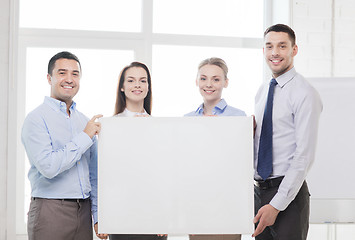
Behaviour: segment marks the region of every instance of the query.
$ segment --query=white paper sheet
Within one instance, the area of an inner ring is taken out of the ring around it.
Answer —
[[[180,234],[206,234],[210,233],[219,234],[228,234],[239,233],[248,234],[253,232],[253,226],[252,222],[254,209],[253,192],[253,158],[252,117],[226,117],[142,118],[135,118],[113,117],[101,119],[102,129],[99,138],[99,182],[98,186],[99,200],[98,206],[99,220],[99,231],[103,233],[131,233],[152,234],[157,233]]]

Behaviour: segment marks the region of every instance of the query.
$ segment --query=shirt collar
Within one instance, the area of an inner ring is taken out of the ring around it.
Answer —
[[[221,99],[216,105],[213,110],[213,113],[216,113],[216,110],[223,111],[227,106],[227,104],[225,100],[223,99]],[[203,114],[203,110],[204,104],[202,103],[197,109],[195,112],[198,114],[202,115]]]
[[[294,78],[297,73],[296,72],[295,67],[292,67],[290,70],[280,76],[276,78],[276,80],[278,84],[281,88],[290,81]]]
[[[48,105],[53,109],[56,111],[61,111],[66,112],[66,103],[59,100],[55,99],[51,97],[45,96],[44,103]],[[69,109],[72,112],[76,110],[76,102],[72,101],[72,103]]]
[[[203,102],[197,109],[195,112],[198,114],[203,114]]]
[[[225,100],[223,99],[221,99],[218,104],[213,108],[215,109],[224,110],[227,106],[227,104]]]
[[[125,109],[122,113],[123,116],[129,117],[133,117],[139,115],[150,115],[146,112],[145,108],[143,113],[136,112],[133,112],[129,110],[126,108]]]

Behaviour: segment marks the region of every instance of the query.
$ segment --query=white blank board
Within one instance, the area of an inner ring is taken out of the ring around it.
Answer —
[[[321,114],[319,127],[318,142],[315,161],[307,177],[308,182],[311,195],[311,215],[310,219],[312,223],[327,222],[355,222],[355,188],[351,185],[355,169],[355,114],[354,110],[355,98],[355,78],[315,78],[309,79],[311,84],[318,90],[323,102],[323,111]]]
[[[253,125],[251,117],[229,117],[141,118],[110,117],[101,119],[102,127],[99,137],[99,167],[98,200],[99,231],[103,233],[150,234],[162,233],[173,234],[212,234],[227,234],[240,233],[249,234],[253,232],[252,220],[254,215],[253,186],[253,144],[252,133]]]

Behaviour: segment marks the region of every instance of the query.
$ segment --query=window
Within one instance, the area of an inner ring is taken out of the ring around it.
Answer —
[[[94,49],[76,49],[66,48],[65,50],[75,53],[79,58],[82,68],[82,77],[80,83],[80,90],[73,100],[78,103],[77,107],[89,117],[100,113],[106,116],[112,115],[114,110],[113,106],[105,103],[114,103],[116,99],[115,93],[117,86],[119,73],[121,69],[134,59],[134,52],[131,50],[116,50]],[[35,108],[43,102],[44,96],[49,95],[50,89],[46,78],[48,62],[50,58],[58,52],[62,51],[65,49],[54,48],[50,49],[46,48],[27,48],[26,89],[26,114]]]
[[[154,0],[153,31],[156,33],[165,33],[180,34],[199,35],[224,36],[260,38],[263,31],[263,6],[262,2],[253,0],[249,1],[225,0],[214,1],[198,0],[191,1],[189,0],[168,0]]]
[[[68,0],[55,1],[57,2],[42,0],[20,0],[20,28],[27,28],[61,29],[81,30],[104,31],[141,32],[141,8],[142,2],[139,0],[128,0],[124,1],[108,0],[95,1],[93,0],[78,0],[74,1]]]
[[[197,74],[197,68],[200,62],[205,59],[211,57],[219,57],[225,60],[229,69],[228,77],[229,79],[229,86],[223,90],[223,96],[229,105],[234,106],[245,111],[250,114],[253,112],[254,104],[254,96],[262,78],[262,52],[258,49],[229,48],[217,47],[201,47],[187,46],[165,45],[153,45],[154,97],[153,114],[160,116],[182,116],[187,113],[196,109],[203,101],[196,86],[195,82]],[[254,67],[259,65],[259,69]]]
[[[220,57],[227,61],[230,83],[223,96],[229,104],[244,110],[248,114],[253,114],[254,95],[263,77],[262,41],[264,10],[263,1],[257,0],[246,1],[242,0],[198,0],[194,1],[180,0],[133,0],[73,1],[65,0],[55,3],[43,0],[20,0],[20,19],[18,61],[18,121],[13,123],[20,130],[26,114],[44,101],[44,96],[49,94],[50,89],[46,78],[48,61],[56,53],[63,50],[71,51],[79,57],[83,72],[80,91],[74,100],[78,103],[78,109],[88,116],[100,113],[110,117],[113,112],[118,76],[122,68],[134,60],[146,63],[151,68],[153,93],[153,116],[181,116],[197,108],[201,104],[202,99],[195,85],[198,63],[207,57]],[[26,226],[30,189],[27,177],[28,165],[24,150],[19,140],[17,167],[18,182],[17,187],[17,234],[26,234]]]

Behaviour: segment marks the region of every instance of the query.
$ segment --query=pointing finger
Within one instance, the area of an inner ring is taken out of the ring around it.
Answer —
[[[98,115],[93,116],[91,120],[89,121],[93,122],[97,119],[103,117],[103,115],[102,114],[98,114]]]

